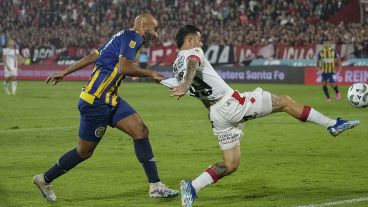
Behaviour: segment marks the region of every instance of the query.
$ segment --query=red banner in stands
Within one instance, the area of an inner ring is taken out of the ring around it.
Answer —
[[[368,81],[368,67],[352,67],[346,66],[348,67],[343,67],[341,71],[337,74],[336,79],[338,84],[345,85],[350,85],[357,82],[363,82],[367,83]],[[306,85],[313,85],[320,84],[321,82],[321,78],[316,67],[306,67],[305,69],[304,82]]]
[[[18,71],[18,75],[17,79],[20,80],[46,80],[47,77],[57,72],[63,71],[66,67],[67,66],[53,65],[32,65],[28,66],[20,66],[20,70]],[[90,76],[92,71],[92,67],[91,66],[82,69],[73,73],[68,75],[65,79],[66,80],[88,80]],[[0,65],[0,79],[4,79],[4,69],[3,65]]]
[[[176,58],[177,51],[177,47],[175,45],[172,45],[168,46],[163,46],[155,47],[150,49],[149,59],[149,63],[155,64],[172,65]]]
[[[316,50],[316,44],[308,44],[304,46],[293,46],[281,44],[277,44],[276,49],[276,59],[314,59],[314,57],[317,51]]]

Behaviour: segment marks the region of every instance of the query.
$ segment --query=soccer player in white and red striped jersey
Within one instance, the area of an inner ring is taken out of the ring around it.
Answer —
[[[180,83],[171,89],[171,95],[179,98],[187,94],[195,97],[199,99],[209,111],[209,117],[212,124],[214,134],[217,136],[220,147],[223,153],[223,161],[214,164],[208,168],[194,180],[182,180],[180,184],[182,199],[182,206],[191,207],[197,193],[203,188],[217,182],[220,179],[236,171],[239,165],[240,159],[240,140],[243,134],[242,130],[244,122],[274,113],[279,112],[285,112],[297,119],[303,122],[311,122],[325,127],[332,136],[337,136],[342,132],[358,125],[360,121],[356,120],[350,121],[338,119],[332,119],[320,113],[310,106],[298,103],[286,95],[278,96],[262,89],[258,88],[253,91],[241,93],[231,88],[216,72],[205,57],[202,50],[201,33],[199,29],[192,25],[186,25],[180,29],[176,37],[177,45],[179,49],[178,55],[173,67],[174,78]]]

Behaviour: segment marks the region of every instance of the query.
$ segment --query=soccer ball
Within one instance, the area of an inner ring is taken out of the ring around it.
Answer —
[[[348,99],[352,106],[359,108],[367,107],[368,105],[368,84],[362,83],[356,83],[352,85],[351,85],[348,91],[347,96]]]

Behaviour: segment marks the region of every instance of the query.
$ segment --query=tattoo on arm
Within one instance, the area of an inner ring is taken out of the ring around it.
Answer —
[[[219,177],[219,179],[229,174],[228,171],[227,166],[223,163],[217,163],[212,166],[211,167],[217,174]]]
[[[195,76],[197,70],[199,66],[199,62],[198,62],[194,60],[189,59],[188,62],[186,72],[186,74],[184,78],[184,82],[188,87],[189,88],[193,81],[193,79]]]

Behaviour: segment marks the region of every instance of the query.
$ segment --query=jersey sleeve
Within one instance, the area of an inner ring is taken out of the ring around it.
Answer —
[[[134,61],[135,57],[137,52],[141,46],[140,38],[138,34],[134,33],[127,33],[120,38],[122,38],[122,42],[120,50],[119,55],[127,58],[130,60]]]
[[[102,49],[106,46],[108,42],[105,43],[100,46],[100,47],[95,50],[95,51],[99,56],[100,54]]]
[[[195,48],[193,49],[192,49],[191,53],[187,56],[187,60],[191,59],[194,60],[198,61],[201,66],[202,61],[203,63],[204,58],[204,54],[202,49],[200,48]]]

